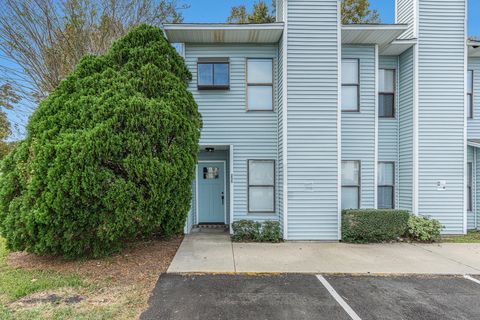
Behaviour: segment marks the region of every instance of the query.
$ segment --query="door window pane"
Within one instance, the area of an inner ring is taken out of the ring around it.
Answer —
[[[472,96],[471,94],[467,94],[467,106],[466,104],[467,112],[467,116],[468,118],[472,118],[473,116],[473,109],[472,100]]]
[[[342,198],[341,200],[342,210],[347,209],[358,209],[359,207],[359,188],[357,187],[342,187]]]
[[[269,111],[273,109],[273,102],[272,97],[273,91],[272,93],[273,87],[271,86],[249,86],[247,94],[248,96],[248,110],[267,110]]]
[[[219,177],[219,168],[217,167],[204,167],[203,170],[203,176],[205,180],[216,179],[220,178]]]
[[[357,86],[342,86],[342,102],[341,100],[342,107],[342,111],[357,111],[358,109],[358,91],[359,87]]]
[[[274,212],[274,187],[253,187],[253,186],[249,188],[249,212]]]
[[[272,76],[273,78],[272,71],[272,59],[248,59],[248,67],[247,65],[248,73],[248,83],[253,84],[251,83],[262,84],[271,84],[273,81]]]
[[[251,160],[249,164],[249,185],[274,185],[274,165],[273,161],[259,161]]]

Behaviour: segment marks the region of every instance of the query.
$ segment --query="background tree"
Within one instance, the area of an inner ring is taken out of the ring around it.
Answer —
[[[6,110],[11,110],[14,108],[14,104],[20,102],[21,98],[12,89],[10,83],[5,83],[0,86],[0,160],[2,159],[12,150],[16,143],[7,141],[7,138],[11,135],[12,131],[11,124],[7,117]]]
[[[371,23],[380,23],[381,21],[378,12],[370,9],[370,4],[368,0],[342,0],[341,5],[342,20],[342,24],[348,24]]]
[[[230,23],[246,24],[247,23],[259,24],[264,23],[270,23],[275,22],[275,0],[272,1],[272,11],[268,6],[263,0],[254,3],[253,9],[251,13],[247,13],[245,5],[241,5],[236,7],[232,7],[230,16],[227,18],[227,22]]]
[[[190,206],[192,181],[194,177],[201,123],[201,119],[193,95],[187,90],[191,75],[183,60],[165,38],[161,28],[143,25],[133,29],[118,41],[103,55],[83,57],[72,73],[42,101],[29,120],[26,138],[0,164],[0,234],[7,239],[7,246],[13,250],[25,250],[39,254],[60,254],[70,257],[103,255],[119,249],[128,241],[157,234],[168,237],[182,232]]]
[[[342,24],[369,23],[380,23],[380,20],[378,12],[370,9],[370,4],[368,0],[342,0],[341,4],[342,20]],[[231,7],[231,13],[227,20],[228,23],[238,23],[242,24],[247,23],[270,23],[275,21],[275,0],[272,0],[272,12],[270,13],[268,7],[264,1],[260,1],[254,4],[252,12],[248,13],[244,4],[236,7]]]
[[[20,112],[31,113],[37,103],[43,99],[68,75],[83,56],[87,54],[103,54],[115,40],[124,35],[134,27],[142,23],[158,26],[165,22],[182,22],[181,10],[187,7],[178,4],[177,0],[8,0],[1,0],[0,5],[0,56],[2,61],[0,67],[0,84],[8,84],[13,92],[23,99]]]

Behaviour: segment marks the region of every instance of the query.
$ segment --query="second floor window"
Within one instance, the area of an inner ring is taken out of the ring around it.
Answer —
[[[273,111],[273,59],[247,59],[247,111]]]
[[[360,87],[359,72],[359,59],[342,59],[342,88],[341,109],[342,111],[351,112],[359,112],[359,105],[360,95],[359,91]]]
[[[467,75],[467,117],[469,118],[473,118],[473,70],[468,70]]]
[[[360,205],[360,161],[342,161],[342,173],[341,171],[342,181],[341,204],[342,209],[358,209]]]
[[[224,90],[229,89],[229,58],[199,58],[197,66],[197,85],[198,89],[203,90]]]
[[[379,72],[379,117],[386,118],[395,118],[395,70],[385,69],[380,69]]]

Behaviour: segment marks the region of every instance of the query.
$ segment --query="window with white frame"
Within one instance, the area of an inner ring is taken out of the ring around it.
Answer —
[[[467,75],[467,117],[469,118],[473,118],[474,114],[474,109],[473,111],[474,106],[473,101],[473,91],[474,83],[473,85],[474,78],[473,80],[474,71],[472,70],[468,70]]]
[[[379,162],[378,165],[377,191],[377,207],[380,209],[395,209],[395,162]]]
[[[247,111],[273,111],[273,59],[247,59]]]
[[[473,169],[472,162],[468,162],[467,165],[467,198],[468,196],[467,209],[470,213],[471,212],[473,207],[473,193],[472,189],[473,177]]]
[[[380,69],[379,72],[379,117],[384,118],[395,118],[395,70],[391,69]]]
[[[275,213],[275,160],[248,160],[248,213]]]
[[[353,160],[355,161],[342,161],[342,188],[341,201],[342,209],[358,209],[360,206],[360,183],[361,179],[360,174],[360,161]]]
[[[360,88],[359,67],[359,59],[342,59],[342,88],[341,109],[342,111],[351,112],[359,112],[359,107],[360,94],[359,90]]]

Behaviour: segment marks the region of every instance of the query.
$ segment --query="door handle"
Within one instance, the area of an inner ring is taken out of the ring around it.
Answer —
[[[222,205],[224,205],[224,192],[221,193]]]

